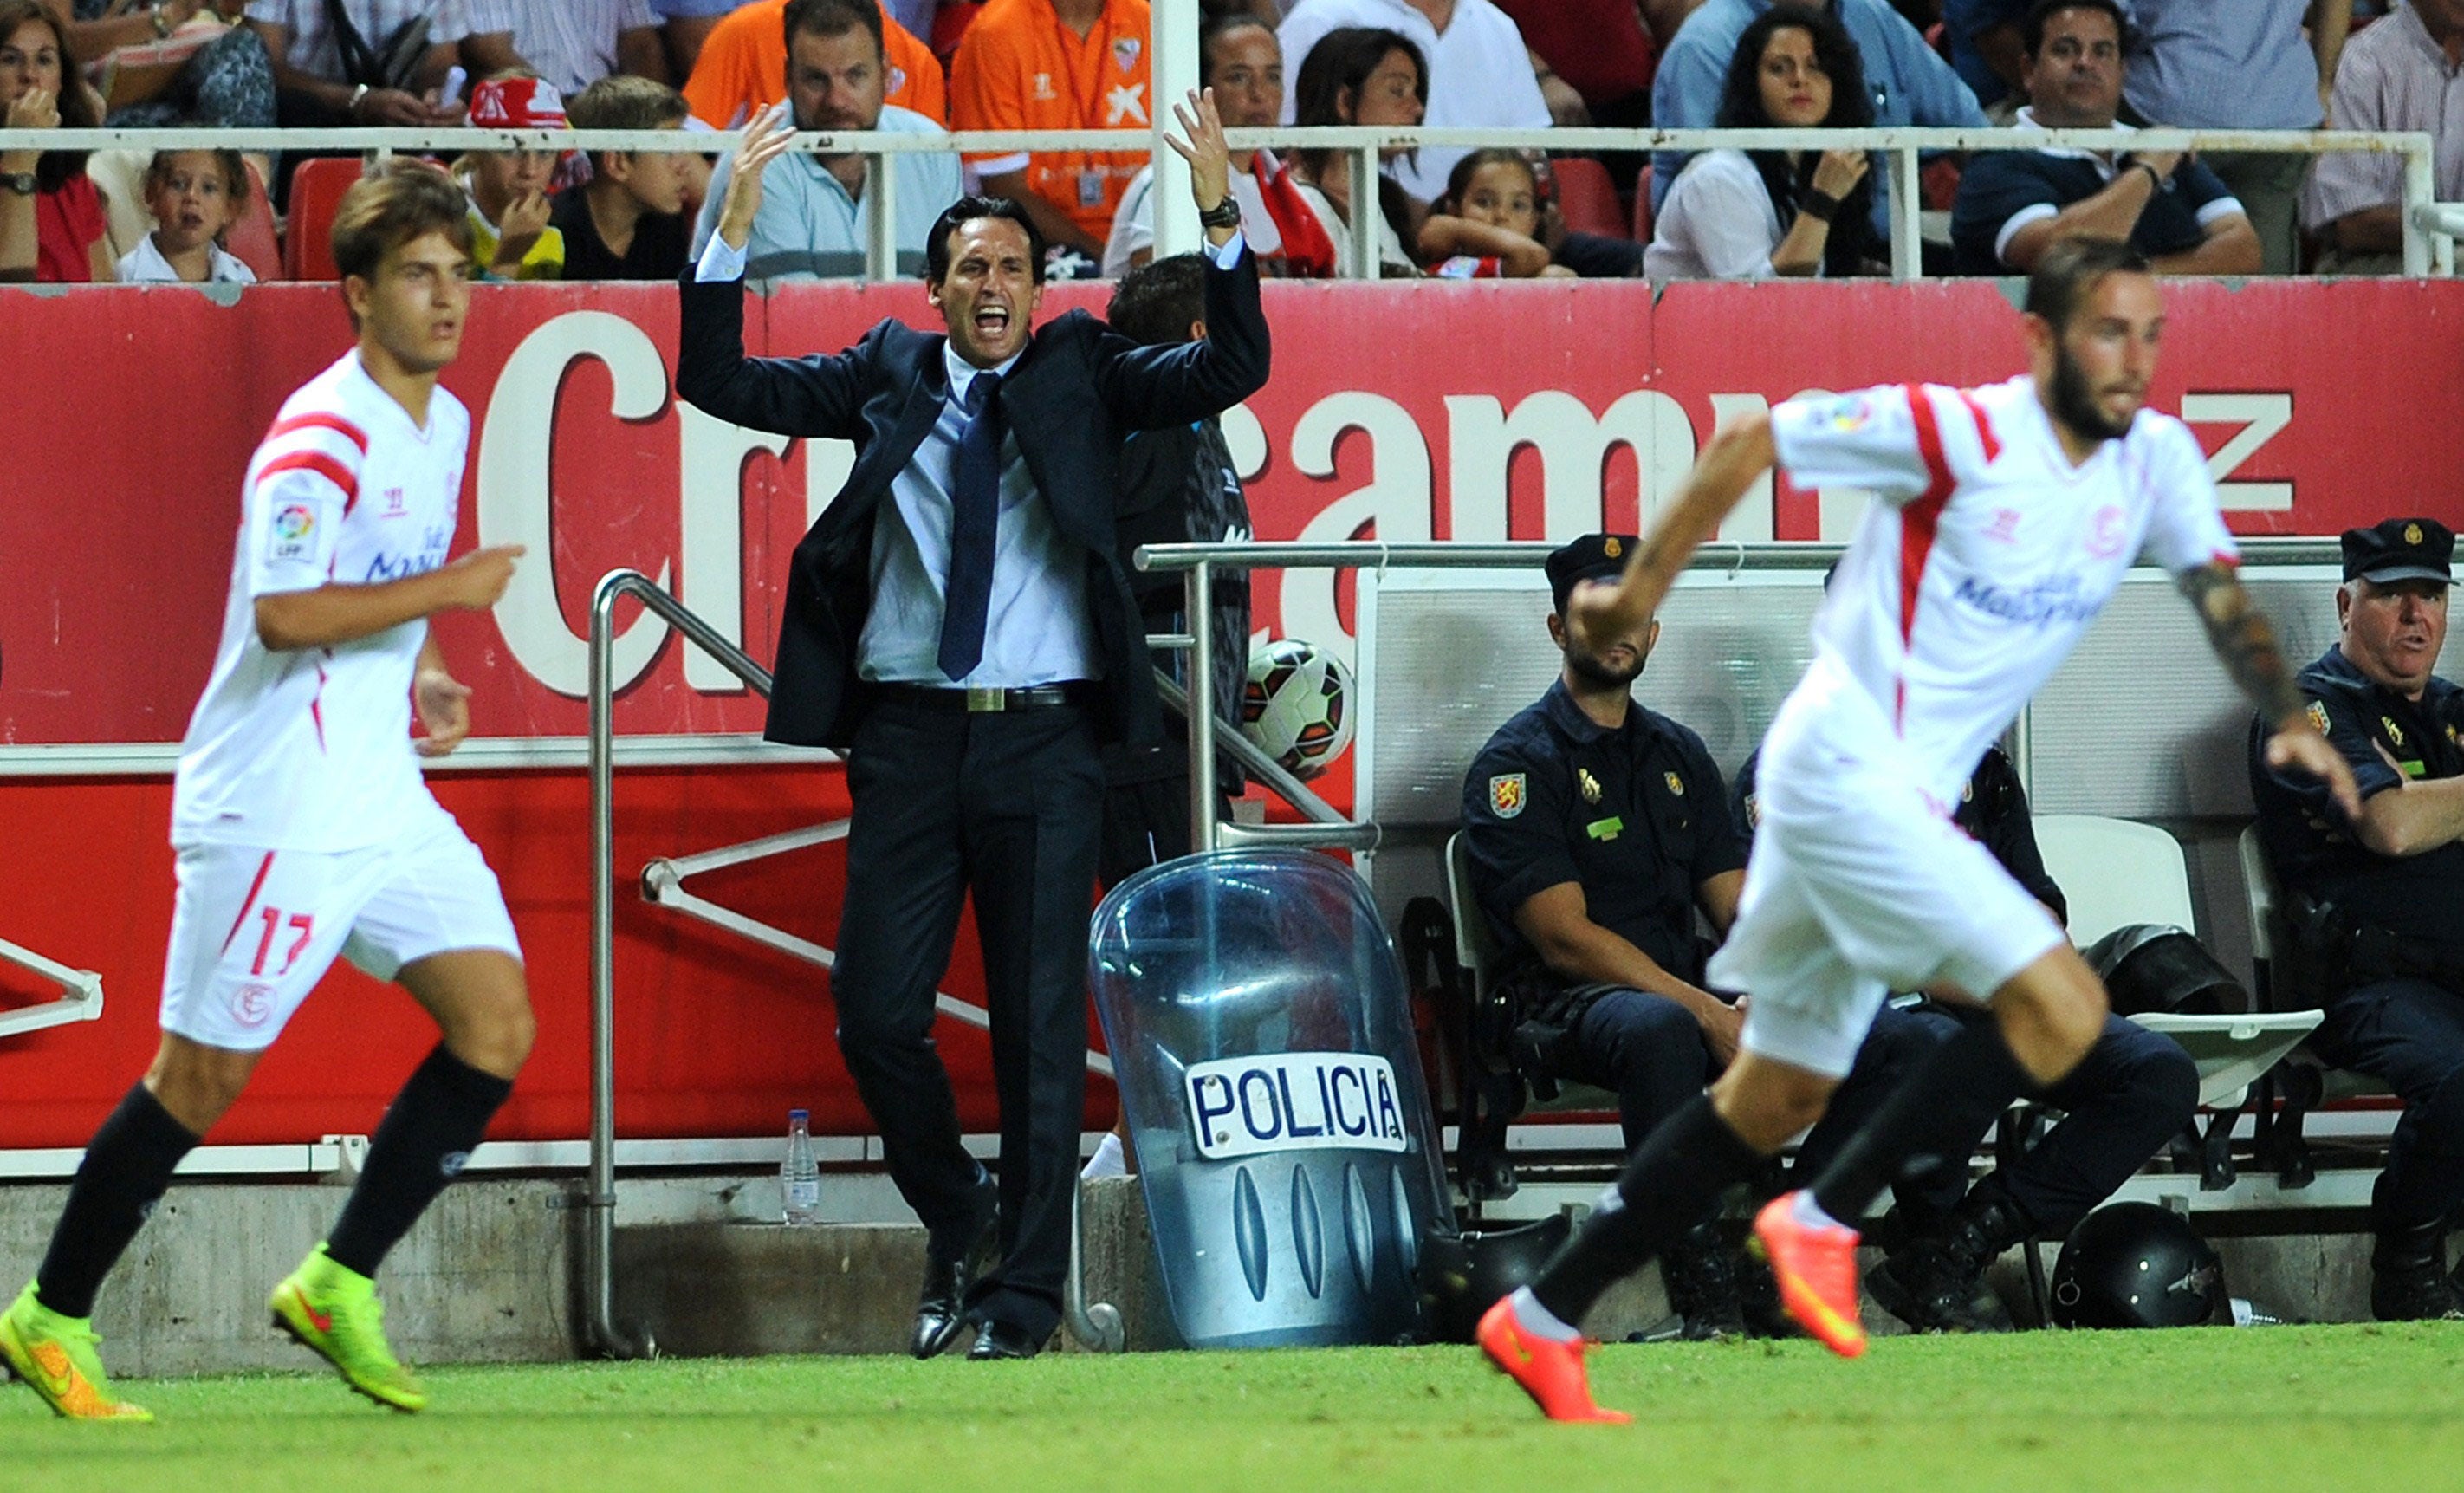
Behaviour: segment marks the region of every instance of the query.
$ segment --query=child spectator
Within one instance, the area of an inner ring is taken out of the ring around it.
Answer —
[[[1688,159],[1662,205],[1644,262],[1650,278],[1754,278],[1862,274],[1872,243],[1870,163],[1862,152],[1720,149]],[[1718,124],[1737,128],[1862,128],[1873,117],[1856,43],[1833,13],[1785,2],[1771,7],[1746,28],[1729,67]]]
[[[563,274],[564,246],[561,232],[550,222],[552,207],[548,194],[559,153],[553,150],[471,151],[457,162],[452,172],[470,199],[473,268],[482,277],[505,280],[558,279]],[[496,129],[563,129],[568,122],[561,98],[553,86],[528,74],[497,74],[473,89],[469,121],[472,127]]]
[[[689,151],[593,151],[591,179],[557,196],[549,222],[564,240],[564,279],[673,279],[684,270],[690,234],[683,213],[690,180],[682,163],[693,159]],[[572,99],[567,113],[576,129],[680,129],[691,111],[683,96],[665,84],[627,75],[614,75],[596,81]]]
[[[115,277],[102,198],[85,171],[86,152],[0,151],[0,279],[52,283],[109,282]],[[7,0],[0,4],[0,125],[12,129],[96,128],[99,122],[96,98],[84,85],[63,26],[34,0]]]
[[[158,227],[118,262],[118,277],[123,283],[255,283],[254,272],[221,246],[221,236],[246,207],[250,185],[248,170],[238,151],[227,150],[165,150],[154,153],[144,177],[144,198]]]
[[[1428,71],[1419,47],[1398,33],[1374,28],[1342,28],[1326,33],[1310,48],[1294,82],[1294,121],[1300,126],[1364,125],[1419,126],[1426,111]],[[1306,149],[1295,150],[1290,172],[1310,204],[1324,218],[1334,241],[1339,274],[1353,274],[1350,233],[1346,226],[1358,195],[1352,181],[1350,150]],[[1408,277],[1419,274],[1403,245],[1416,241],[1426,207],[1383,173],[1374,185],[1380,263],[1384,274]],[[1392,147],[1383,154],[1389,162],[1407,153]]]
[[[1642,247],[1626,240],[1566,231],[1552,204],[1545,203],[1538,169],[1521,151],[1485,147],[1464,156],[1452,169],[1447,189],[1423,220],[1417,242],[1433,276],[1453,278],[1513,277],[1633,276],[1640,272]]]

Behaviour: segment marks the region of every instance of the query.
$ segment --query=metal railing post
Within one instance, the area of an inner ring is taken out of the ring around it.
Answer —
[[[1381,276],[1380,237],[1376,230],[1383,214],[1379,197],[1379,153],[1375,145],[1361,145],[1349,150],[1352,209],[1348,224],[1355,273],[1358,277],[1375,281]]]
[[[897,276],[896,195],[892,157],[885,153],[867,151],[867,190],[870,198],[866,251],[868,279],[878,283]]]
[[[1890,151],[1891,174],[1888,208],[1893,281],[1909,282],[1923,277],[1923,255],[1921,164],[1917,147],[1909,146]]]
[[[1212,566],[1202,560],[1188,571],[1185,580],[1185,607],[1193,645],[1189,652],[1187,731],[1189,761],[1191,845],[1194,852],[1202,853],[1218,847],[1217,772],[1213,705],[1215,691],[1212,635]]]
[[[2431,236],[2420,217],[2419,209],[2434,201],[2436,193],[2432,149],[2426,137],[2404,150],[2404,180],[2401,215],[2404,275],[2420,278],[2431,274],[2432,257]]]

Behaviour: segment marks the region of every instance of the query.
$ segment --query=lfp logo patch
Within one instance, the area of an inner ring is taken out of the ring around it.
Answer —
[[[308,558],[312,555],[317,520],[315,510],[307,504],[292,503],[283,506],[275,513],[271,526],[268,558],[276,561]]]

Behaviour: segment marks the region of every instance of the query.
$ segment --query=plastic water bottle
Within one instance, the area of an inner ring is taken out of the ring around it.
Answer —
[[[809,1133],[808,1110],[797,1109],[790,1110],[787,1151],[781,1168],[784,1202],[782,1222],[791,1226],[807,1226],[820,1223],[820,1175]]]

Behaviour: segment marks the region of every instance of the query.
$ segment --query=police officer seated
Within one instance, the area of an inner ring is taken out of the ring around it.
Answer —
[[[2432,674],[2446,636],[2453,534],[2431,518],[2399,518],[2343,533],[2339,642],[2297,676],[2314,720],[2346,757],[2365,801],[2362,818],[2348,823],[2312,780],[2269,770],[2253,736],[2250,770],[2263,845],[2291,913],[2290,953],[2325,1014],[2310,1043],[2325,1061],[2387,1082],[2405,1105],[2373,1195],[2372,1313],[2383,1321],[2464,1317],[2464,1292],[2445,1269],[2444,1236],[2464,1191],[2464,689]]]
[[[1720,933],[1734,920],[1745,864],[1718,769],[1696,733],[1630,700],[1658,632],[1658,624],[1595,654],[1570,636],[1562,621],[1574,587],[1616,578],[1636,539],[1594,534],[1558,549],[1546,562],[1555,606],[1548,629],[1564,657],[1560,678],[1540,700],[1502,725],[1474,761],[1464,781],[1464,829],[1476,899],[1506,952],[1499,983],[1517,1007],[1516,1065],[1536,1084],[1575,1081],[1614,1090],[1628,1149],[1700,1091],[1736,1054],[1742,1010],[1701,985],[1708,949],[1696,933],[1697,911]],[[1734,1334],[1744,1327],[1738,1255],[1708,1223],[1662,1257],[1663,1279],[1689,1338]],[[1936,1040],[1930,1029],[1887,1011],[1826,1117],[1805,1145],[1818,1153],[1844,1141],[1905,1063]]]
[[[1982,1288],[1983,1270],[2009,1248],[2030,1238],[2060,1239],[2183,1129],[2195,1111],[2199,1088],[2195,1063],[2174,1040],[2109,1013],[2099,1040],[2076,1069],[2040,1097],[2063,1117],[2020,1158],[1966,1187],[1966,1158],[2016,1096],[1986,1085],[1975,1086],[1946,1108],[1940,1158],[1916,1164],[1896,1187],[1897,1218],[1877,1233],[1887,1257],[1867,1274],[1865,1286],[1877,1302],[1919,1332],[1989,1330],[2003,1325]],[[1999,747],[1987,749],[1952,817],[2057,917],[2067,922],[2066,898],[2044,867],[2016,768]],[[1928,999],[1903,1014],[1946,1041],[1959,1022],[1991,1020],[1977,1004]],[[1753,757],[1739,769],[1732,806],[1739,833],[1749,845],[1756,818]]]

